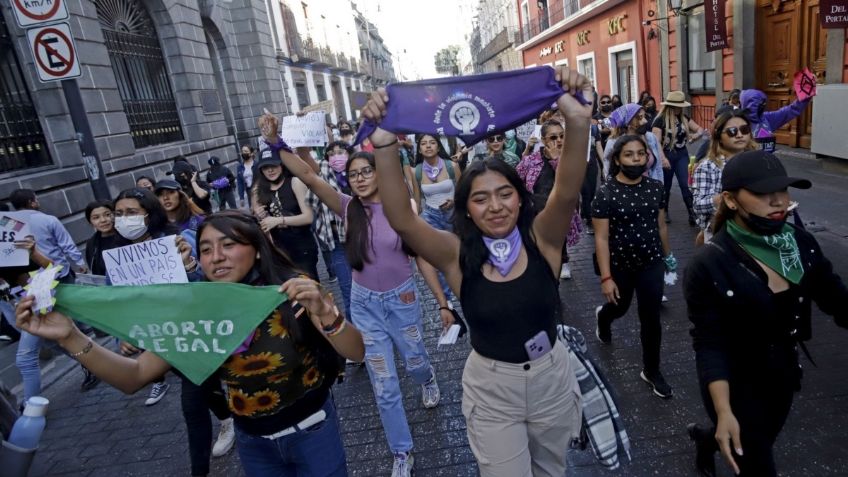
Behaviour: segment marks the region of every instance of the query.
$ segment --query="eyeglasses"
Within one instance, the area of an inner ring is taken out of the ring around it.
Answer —
[[[751,133],[751,129],[748,125],[744,125],[739,127],[731,127],[725,128],[723,132],[729,137],[736,137],[740,133],[743,135],[747,135]]]
[[[557,135],[550,135],[545,137],[546,140],[550,141],[559,140],[563,140],[564,138],[564,133],[561,133]]]
[[[487,142],[491,143],[498,142],[503,142],[504,140],[504,136],[500,135],[496,135],[487,138]]]
[[[373,178],[374,170],[371,166],[367,166],[359,170],[355,170],[348,171],[348,181],[357,181],[360,176],[363,180]]]

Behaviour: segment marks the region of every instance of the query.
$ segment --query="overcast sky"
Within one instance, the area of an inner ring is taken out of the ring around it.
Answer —
[[[462,45],[468,43],[464,36],[471,32],[471,18],[476,11],[477,0],[359,0],[358,6],[376,25],[394,57],[395,63],[395,72],[408,80],[441,76],[435,72],[434,57],[437,51],[452,44]],[[464,8],[457,4],[467,4]]]

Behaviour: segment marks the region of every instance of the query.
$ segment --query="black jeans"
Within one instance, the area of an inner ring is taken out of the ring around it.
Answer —
[[[212,423],[209,411],[211,410],[219,420],[225,420],[231,416],[219,378],[213,375],[199,386],[194,384],[182,375],[181,408],[187,428],[191,466],[191,475],[196,476],[207,475],[210,471],[210,462],[213,436]]]
[[[226,189],[222,189],[218,191],[219,206],[219,210],[224,210],[228,208],[232,209],[236,209],[238,208],[234,191],[231,187]]]
[[[738,379],[730,381],[730,389],[731,409],[740,426],[741,445],[744,455],[740,456],[733,452],[734,459],[739,467],[741,477],[777,477],[777,472],[773,452],[773,445],[787,418],[793,401],[794,389],[789,385],[776,386],[760,379]],[[702,387],[701,391],[706,409],[713,423],[717,424],[717,416],[708,390]],[[714,428],[708,432],[714,435]]]
[[[587,220],[591,220],[591,210],[592,202],[596,193],[597,185],[598,181],[599,167],[597,159],[592,155],[587,165],[586,174],[581,189],[581,199],[580,214],[582,219]]]
[[[625,315],[629,307],[635,291],[637,300],[643,363],[646,373],[659,371],[661,342],[660,309],[664,286],[664,263],[660,260],[646,268],[638,271],[621,271],[612,269],[611,274],[619,292],[620,297],[617,304],[609,303],[605,304],[597,316],[602,323],[611,323],[615,320]]]

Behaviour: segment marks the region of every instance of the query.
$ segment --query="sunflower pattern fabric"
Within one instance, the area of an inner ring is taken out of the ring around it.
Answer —
[[[334,377],[326,374],[322,369],[315,351],[303,344],[296,344],[284,322],[282,312],[291,312],[291,304],[283,304],[259,325],[247,350],[230,356],[222,366],[221,377],[227,386],[229,407],[236,416],[251,418],[273,415],[292,404],[311,391],[323,388],[325,384],[329,385]],[[299,319],[306,320],[309,327],[308,318],[304,315]]]

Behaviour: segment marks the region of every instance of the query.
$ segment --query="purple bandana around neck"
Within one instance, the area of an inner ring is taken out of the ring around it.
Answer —
[[[441,158],[439,158],[436,166],[431,166],[426,160],[422,161],[422,167],[424,172],[428,178],[431,182],[435,182],[441,171],[444,166],[444,160]]]
[[[475,144],[487,136],[509,130],[537,117],[543,111],[550,108],[564,92],[555,79],[555,70],[547,65],[532,68],[502,72],[389,84],[386,89],[389,100],[386,113],[379,126],[383,129],[399,134],[422,134],[458,136],[467,144]],[[377,125],[366,119],[358,132],[353,144],[359,144],[376,130]],[[588,104],[580,91],[575,96],[581,103]]]
[[[516,262],[519,256],[522,244],[521,236],[517,225],[508,236],[502,239],[495,239],[483,236],[484,242],[490,253],[488,261],[491,265],[495,267],[502,276],[507,276]]]

